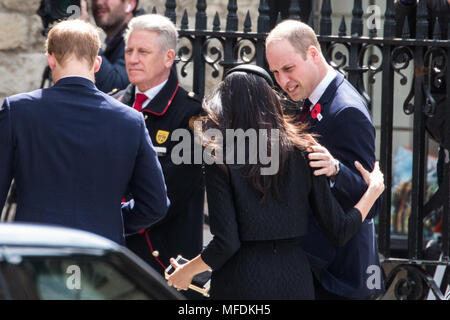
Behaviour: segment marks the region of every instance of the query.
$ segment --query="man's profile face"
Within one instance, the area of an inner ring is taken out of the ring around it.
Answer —
[[[105,30],[114,28],[122,24],[126,18],[126,8],[127,2],[120,0],[93,0],[92,5],[93,15],[97,26]]]
[[[278,39],[269,42],[266,47],[266,57],[271,71],[274,75],[277,82],[280,86],[290,97],[293,101],[297,101],[308,98],[318,83],[320,78],[318,68],[314,62],[312,57],[308,51],[308,53],[305,60],[301,54],[297,52],[287,39]]]
[[[129,36],[125,51],[125,55],[126,69],[130,82],[138,87],[140,91],[145,91],[159,84],[168,78],[173,61],[173,54],[172,57],[168,55],[168,51],[161,52],[161,47],[158,39],[159,35],[156,31],[138,30],[133,30]]]

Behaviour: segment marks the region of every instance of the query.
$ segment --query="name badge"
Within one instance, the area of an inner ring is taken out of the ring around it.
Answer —
[[[154,147],[155,151],[157,152],[158,156],[162,156],[166,155],[167,151],[167,148],[165,147]]]

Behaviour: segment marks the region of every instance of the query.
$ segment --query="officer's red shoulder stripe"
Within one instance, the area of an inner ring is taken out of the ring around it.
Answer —
[[[155,112],[150,110],[145,110],[147,109],[142,110],[142,112],[146,112],[151,113],[158,116],[164,115],[168,108],[171,104],[179,88],[179,83],[178,81],[176,88],[173,93],[167,105],[164,110],[160,113]]]

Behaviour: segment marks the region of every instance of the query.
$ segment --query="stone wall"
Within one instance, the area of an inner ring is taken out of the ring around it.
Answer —
[[[0,100],[6,96],[20,92],[32,90],[39,87],[43,71],[46,65],[46,60],[44,54],[44,38],[41,33],[42,25],[40,17],[35,13],[39,7],[40,0],[0,0]]]

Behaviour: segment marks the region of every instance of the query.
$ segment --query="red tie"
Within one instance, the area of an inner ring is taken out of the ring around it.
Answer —
[[[300,114],[298,117],[298,119],[300,122],[304,122],[309,119],[308,118],[310,111],[310,107],[312,104],[311,102],[308,98],[304,100],[301,113]]]
[[[138,110],[136,111],[141,111],[142,109],[143,104],[148,98],[145,94],[137,93],[134,105],[134,109]]]

